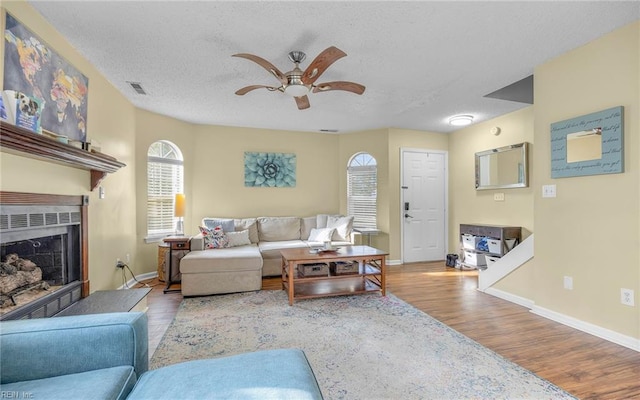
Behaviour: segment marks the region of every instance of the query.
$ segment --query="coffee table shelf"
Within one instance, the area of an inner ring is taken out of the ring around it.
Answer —
[[[287,291],[290,305],[292,305],[295,299],[301,299],[341,295],[347,295],[378,292],[386,296],[386,268],[385,264],[387,253],[368,246],[346,246],[335,252],[317,254],[309,252],[309,249],[289,249],[281,251],[282,255],[282,288]],[[360,265],[357,273],[339,274],[330,274],[319,276],[301,276],[298,272],[298,265],[322,263],[329,263],[341,262],[356,262]]]

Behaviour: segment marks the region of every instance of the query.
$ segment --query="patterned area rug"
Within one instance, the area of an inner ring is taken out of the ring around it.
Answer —
[[[558,387],[500,356],[394,296],[364,295],[302,300],[289,307],[285,291],[261,291],[255,292],[184,299],[175,318],[152,357],[151,369],[188,360],[223,356],[258,350],[282,348],[300,348],[306,353],[326,399],[574,399]]]

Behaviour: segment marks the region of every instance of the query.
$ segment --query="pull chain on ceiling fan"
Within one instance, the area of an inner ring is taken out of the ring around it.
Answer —
[[[294,97],[299,110],[310,108],[309,100],[307,94],[311,92],[316,93],[337,90],[347,91],[360,95],[364,92],[365,86],[354,82],[342,81],[327,82],[315,85],[316,81],[329,66],[347,54],[332,45],[319,54],[303,72],[298,65],[307,58],[303,51],[292,51],[287,55],[294,64],[294,69],[284,74],[276,67],[268,61],[258,56],[246,53],[233,54],[233,56],[247,59],[256,63],[265,69],[280,81],[281,86],[256,85],[245,86],[234,93],[238,95],[243,95],[253,90],[262,88],[272,91],[279,91]]]

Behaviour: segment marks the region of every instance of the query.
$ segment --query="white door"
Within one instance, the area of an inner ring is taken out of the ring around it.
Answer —
[[[402,150],[402,204],[402,233],[403,263],[444,260],[446,251],[446,153],[415,150]]]

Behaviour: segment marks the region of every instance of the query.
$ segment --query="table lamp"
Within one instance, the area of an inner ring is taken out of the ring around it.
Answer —
[[[181,193],[177,193],[175,196],[174,211],[174,215],[177,219],[176,226],[176,235],[184,235],[183,219],[185,212],[185,195]]]

